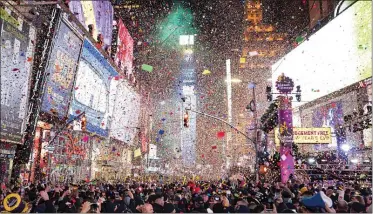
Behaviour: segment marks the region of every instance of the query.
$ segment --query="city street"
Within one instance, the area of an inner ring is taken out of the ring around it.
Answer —
[[[0,4],[1,56],[0,197],[0,211],[8,213],[274,213],[372,213],[372,1],[324,0],[38,0],[2,0]]]

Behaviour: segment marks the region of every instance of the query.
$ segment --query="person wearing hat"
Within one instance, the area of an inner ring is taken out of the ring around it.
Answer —
[[[308,188],[304,186],[304,187],[301,188],[299,192],[301,196],[306,192],[308,191]]]
[[[164,206],[165,202],[164,201],[164,197],[161,195],[155,195],[156,197],[153,204],[152,203],[153,207],[154,213],[163,213],[164,211]]]
[[[8,194],[3,200],[3,204],[2,202],[3,211],[2,209],[1,212],[18,213],[27,213],[30,211],[31,207],[21,199],[21,196],[17,193],[10,193],[12,194]]]
[[[365,206],[362,204],[358,202],[353,202],[350,206],[350,213],[365,213],[366,211]]]
[[[204,207],[204,200],[201,196],[197,196],[194,200],[194,202],[193,207],[191,212],[194,213],[207,213],[207,211]]]
[[[164,208],[164,213],[175,213],[176,211],[174,205],[170,203],[165,203]]]

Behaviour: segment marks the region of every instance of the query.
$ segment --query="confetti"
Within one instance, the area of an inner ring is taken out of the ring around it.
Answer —
[[[141,69],[148,72],[152,72],[153,70],[153,66],[147,65],[148,64],[143,64],[141,67]]]
[[[205,69],[202,73],[203,75],[207,75],[211,74],[211,71],[210,71],[206,69],[206,71]]]
[[[217,137],[220,138],[220,139],[225,137],[225,132],[221,131],[217,133]]]

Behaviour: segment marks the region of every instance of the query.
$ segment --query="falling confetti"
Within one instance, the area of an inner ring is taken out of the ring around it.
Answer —
[[[141,67],[141,69],[148,72],[152,72],[153,70],[153,66],[147,65],[148,64],[143,64]]]

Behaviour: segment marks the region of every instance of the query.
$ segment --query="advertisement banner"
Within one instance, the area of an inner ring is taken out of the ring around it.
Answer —
[[[114,11],[110,1],[100,0],[102,1],[69,1],[69,8],[71,11],[78,19],[87,29],[89,25],[94,25],[93,36],[96,41],[98,34],[102,34],[104,39],[104,48],[111,45],[112,37],[113,25],[113,21]]]
[[[84,111],[87,122],[86,129],[88,132],[95,133],[106,138],[108,136],[109,118],[111,116],[111,112],[109,111],[110,99],[109,95],[115,93],[116,88],[114,83],[112,82],[117,81],[115,77],[119,74],[115,70],[98,50],[88,40],[84,40],[83,49],[75,83],[72,103],[70,109],[70,119],[72,119]]]
[[[114,53],[114,60],[115,64],[119,67],[121,71],[125,71],[128,75],[132,74],[133,52],[133,48],[134,42],[126,27],[121,19],[117,22],[117,29],[118,33],[116,44],[116,50],[111,49]]]
[[[120,141],[130,144],[133,140],[139,130],[136,127],[138,126],[140,113],[140,97],[137,93],[130,89],[128,83],[124,80],[119,80],[117,86],[115,102],[111,124],[110,129],[110,137],[114,138]]]
[[[70,28],[65,20],[61,19],[58,31],[54,39],[51,53],[47,67],[45,72],[49,73],[43,97],[41,109],[44,112],[55,114],[60,118],[66,117],[68,111],[74,82],[74,79],[78,65],[83,41],[82,37],[76,33]]]
[[[25,128],[25,121],[28,108],[27,108],[29,97],[29,86],[30,72],[32,68],[34,49],[34,43],[36,36],[36,32],[33,26],[32,26],[19,17],[15,18],[10,14],[14,13],[6,8],[0,8],[1,48],[1,126],[0,128],[1,140],[4,141],[21,144],[23,132]]]
[[[275,90],[272,92],[277,93],[276,84],[277,77],[283,73],[287,76],[291,76],[295,80],[297,85],[301,85],[302,89],[302,100],[310,102],[362,80],[366,78],[372,77],[372,3],[369,1],[357,1],[352,4],[346,0],[344,4],[352,5],[342,13],[336,17],[319,30],[310,36],[302,43],[282,58],[272,65],[272,85]],[[296,107],[305,104],[305,102],[294,102],[292,107]]]
[[[294,143],[299,144],[327,144],[332,143],[331,133],[331,129],[330,127],[320,128],[304,128],[294,127],[293,130],[293,137]],[[275,140],[276,146],[280,146],[279,131],[278,127],[275,130]]]

